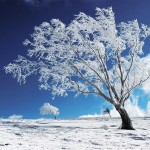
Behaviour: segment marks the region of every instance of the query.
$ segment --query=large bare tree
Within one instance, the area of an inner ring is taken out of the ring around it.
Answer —
[[[143,49],[144,41],[150,34],[150,28],[143,24],[139,25],[137,20],[126,22],[121,22],[118,26],[115,22],[114,14],[112,8],[104,9],[96,8],[96,17],[90,17],[83,13],[78,14],[73,21],[68,25],[66,25],[57,19],[52,19],[50,23],[44,22],[39,26],[34,28],[34,32],[31,37],[32,40],[25,40],[24,45],[29,45],[28,54],[28,59],[22,56],[18,56],[18,59],[12,63],[8,64],[5,68],[6,73],[12,73],[13,77],[16,78],[19,83],[25,83],[27,77],[33,74],[39,74],[40,89],[50,90],[55,98],[56,95],[67,96],[70,91],[76,94],[94,94],[103,98],[114,106],[121,116],[122,122],[122,129],[134,129],[130,118],[124,107],[125,102],[129,97],[132,90],[146,81],[150,76],[150,70],[148,66],[148,62],[144,60]]]

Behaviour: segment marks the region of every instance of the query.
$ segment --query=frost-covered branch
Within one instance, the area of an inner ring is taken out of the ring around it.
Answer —
[[[52,19],[49,23],[44,21],[41,25],[34,28],[34,32],[31,36],[31,40],[25,40],[24,45],[29,46],[27,58],[21,56],[13,63],[8,64],[5,68],[6,73],[11,73],[15,79],[16,78],[19,83],[25,83],[27,77],[34,74],[34,75],[38,74],[39,87],[42,89],[51,91],[54,98],[56,95],[67,96],[69,92],[74,92],[77,94],[97,94],[116,106],[120,105],[124,105],[125,100],[129,97],[133,89],[142,84],[149,78],[149,71],[150,69],[148,60],[144,54],[143,48],[145,39],[150,36],[150,28],[144,24],[140,25],[137,20],[130,21],[117,24],[115,22],[115,17],[111,7],[107,9],[96,8],[96,17],[89,16],[83,13],[79,13],[70,24],[66,25],[57,19]]]

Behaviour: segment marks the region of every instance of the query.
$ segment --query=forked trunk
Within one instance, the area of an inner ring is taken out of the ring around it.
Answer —
[[[119,113],[121,117],[122,120],[122,124],[121,129],[132,130],[134,130],[131,119],[130,118],[127,112],[124,108],[125,107],[120,106],[122,107],[116,107],[116,109]]]

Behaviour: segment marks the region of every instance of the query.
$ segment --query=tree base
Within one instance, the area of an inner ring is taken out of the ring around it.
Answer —
[[[116,109],[119,113],[120,115],[122,120],[122,124],[120,129],[127,130],[135,130],[133,127],[132,122],[127,112],[124,108],[125,107],[119,106],[121,107],[116,107]]]
[[[125,130],[136,130],[132,127],[134,126],[125,126],[121,125],[120,129]]]

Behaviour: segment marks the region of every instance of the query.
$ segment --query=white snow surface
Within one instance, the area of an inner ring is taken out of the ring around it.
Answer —
[[[114,150],[150,150],[150,118],[132,118],[134,126],[136,130],[123,130],[119,129],[121,121],[119,118],[87,118],[82,119],[55,120],[42,119],[34,120],[26,120],[24,119],[20,120],[0,119],[0,150],[65,150],[105,150],[109,149]]]

